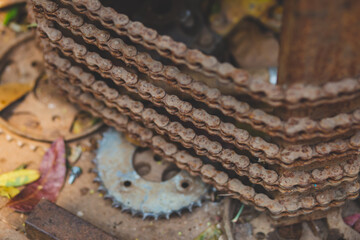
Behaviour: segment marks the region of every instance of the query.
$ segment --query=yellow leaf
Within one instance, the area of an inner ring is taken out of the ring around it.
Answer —
[[[137,140],[131,137],[130,135],[126,134],[125,136],[126,140],[133,144],[133,145],[140,146],[141,146],[140,142]]]
[[[0,186],[7,187],[15,187],[22,186],[35,181],[40,177],[40,175],[39,171],[30,169],[23,169],[19,170],[16,170],[11,172],[5,173],[0,175]]]
[[[32,89],[34,84],[32,83],[7,83],[0,85],[0,111],[6,107],[10,104],[18,99],[28,92]]]
[[[248,16],[259,19],[263,16],[268,15],[269,9],[270,9],[277,4],[277,0],[221,0],[221,13],[215,13],[210,16],[210,22],[214,31],[221,35],[226,35],[243,19]]]
[[[86,112],[79,112],[75,118],[71,128],[71,132],[75,134],[79,134],[83,132],[85,130],[93,126],[101,120],[98,118],[93,117],[92,115]]]
[[[78,161],[82,153],[82,147],[78,145],[76,146],[72,146],[70,150],[70,153],[67,158],[70,163],[73,164]]]
[[[10,199],[11,198],[15,197],[16,195],[20,193],[20,190],[14,187],[0,187],[0,196],[6,197]]]
[[[211,223],[208,223],[209,226],[209,224],[211,225],[211,226],[194,239],[195,240],[214,240],[219,239],[220,235],[222,235],[222,231],[215,225],[212,225],[211,224]]]

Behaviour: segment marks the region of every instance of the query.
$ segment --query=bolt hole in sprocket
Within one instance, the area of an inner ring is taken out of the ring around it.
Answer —
[[[143,217],[143,219],[150,217],[157,219],[161,217],[169,218],[172,213],[179,213],[187,208],[190,212],[193,206],[201,206],[201,203],[208,191],[209,187],[201,181],[199,177],[192,177],[185,171],[179,169],[171,163],[162,160],[160,156],[154,155],[151,149],[140,148],[128,142],[122,134],[111,128],[104,133],[102,138],[99,142],[96,157],[94,161],[96,165],[95,171],[98,175],[96,179],[100,184],[99,190],[104,191],[106,198],[113,200],[113,206]]]

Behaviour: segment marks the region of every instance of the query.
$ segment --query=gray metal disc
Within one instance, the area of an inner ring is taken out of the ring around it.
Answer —
[[[182,170],[169,180],[159,182],[149,181],[140,176],[135,169],[133,165],[133,159],[137,147],[128,142],[122,134],[113,129],[110,129],[103,134],[103,138],[99,141],[99,145],[96,157],[96,161],[99,180],[102,185],[101,188],[106,191],[106,197],[111,198],[115,207],[120,207],[124,210],[128,210],[135,214],[140,214],[145,218],[150,216],[156,219],[160,216],[164,216],[168,218],[172,212],[179,212],[184,209],[190,209],[195,205],[201,205],[201,200],[208,190],[208,185],[202,182],[199,177],[192,177],[187,172]]]

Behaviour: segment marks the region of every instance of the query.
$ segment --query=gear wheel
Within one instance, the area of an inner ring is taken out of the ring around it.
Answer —
[[[124,135],[113,129],[109,129],[103,134],[103,138],[100,140],[96,156],[94,160],[97,169],[95,171],[98,175],[95,180],[100,183],[99,191],[105,191],[105,198],[112,199],[114,207],[119,207],[124,211],[128,211],[135,215],[140,215],[144,219],[151,216],[155,219],[162,217],[169,219],[170,215],[175,212],[180,215],[182,210],[187,209],[191,211],[193,206],[200,206],[205,195],[208,191],[209,187],[197,177],[192,177],[185,171],[181,171],[169,163],[163,162],[150,150],[142,149],[137,147],[126,140]]]

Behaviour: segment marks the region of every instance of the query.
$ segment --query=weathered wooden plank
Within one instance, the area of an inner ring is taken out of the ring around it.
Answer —
[[[286,0],[284,3],[284,13],[281,37],[281,42],[279,63],[278,84],[305,83],[319,84],[330,81],[336,81],[346,77],[353,77],[360,74],[360,30],[359,26],[360,20],[360,0]]]

